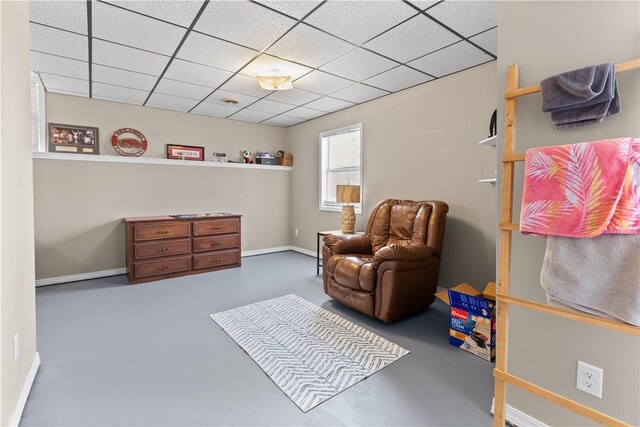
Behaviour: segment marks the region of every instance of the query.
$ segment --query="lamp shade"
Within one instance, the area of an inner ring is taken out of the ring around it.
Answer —
[[[360,203],[360,185],[337,185],[336,194],[336,201],[340,203]]]

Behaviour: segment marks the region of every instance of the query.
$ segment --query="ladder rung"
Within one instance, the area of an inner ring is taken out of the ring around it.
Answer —
[[[502,161],[504,163],[517,162],[521,162],[525,160],[525,154],[516,153],[508,155],[504,155]]]
[[[589,324],[605,328],[635,336],[640,336],[640,328],[635,326],[606,319],[591,315],[543,304],[498,293],[497,296],[497,301],[530,309]]]
[[[519,231],[519,224],[511,223],[500,223],[500,229],[506,231]]]
[[[610,416],[560,395],[551,391],[505,372],[496,368],[494,371],[494,377],[496,380],[503,381],[509,384],[520,388],[538,396],[553,402],[557,404],[600,423],[604,425],[613,426],[629,426],[628,424]]]

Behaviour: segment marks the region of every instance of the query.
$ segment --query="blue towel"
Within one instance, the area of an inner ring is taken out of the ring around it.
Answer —
[[[594,66],[587,67],[557,75],[546,79],[541,82],[541,92],[544,112],[551,112],[552,123],[559,129],[565,129],[578,127],[600,122],[608,115],[616,114],[620,111],[620,107],[614,63],[607,63]]]

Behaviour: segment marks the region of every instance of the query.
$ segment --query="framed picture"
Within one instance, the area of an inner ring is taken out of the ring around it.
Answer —
[[[98,128],[94,127],[90,127],[49,123],[48,126],[48,152],[55,152],[85,154],[90,154],[99,155],[99,141]]]
[[[177,145],[167,144],[167,159],[193,160],[194,161],[204,161],[205,155],[204,151],[204,147],[194,146],[181,145]]]

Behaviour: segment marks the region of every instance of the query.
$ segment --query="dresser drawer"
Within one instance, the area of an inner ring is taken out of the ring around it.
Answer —
[[[221,252],[193,255],[194,265],[194,269],[200,269],[211,268],[228,265],[234,265],[239,263],[240,255],[239,251],[229,251],[225,252]]]
[[[134,240],[139,241],[153,240],[182,237],[190,237],[190,224],[186,222],[184,223],[158,224],[150,225],[138,224],[134,225]]]
[[[173,273],[188,271],[191,269],[191,256],[181,257],[158,261],[134,263],[134,275],[136,278],[140,278],[159,275],[165,275]]]
[[[229,236],[206,237],[196,238],[194,239],[193,250],[195,252],[200,252],[225,249],[234,248],[238,247],[239,241],[239,235],[227,235]]]
[[[173,240],[164,242],[150,243],[142,243],[134,245],[134,255],[136,260],[160,257],[185,254],[190,254],[190,239],[181,239],[179,240]]]
[[[226,220],[204,221],[198,221],[193,223],[193,235],[196,236],[213,235],[220,234],[237,233],[239,229],[239,219],[228,219]]]

